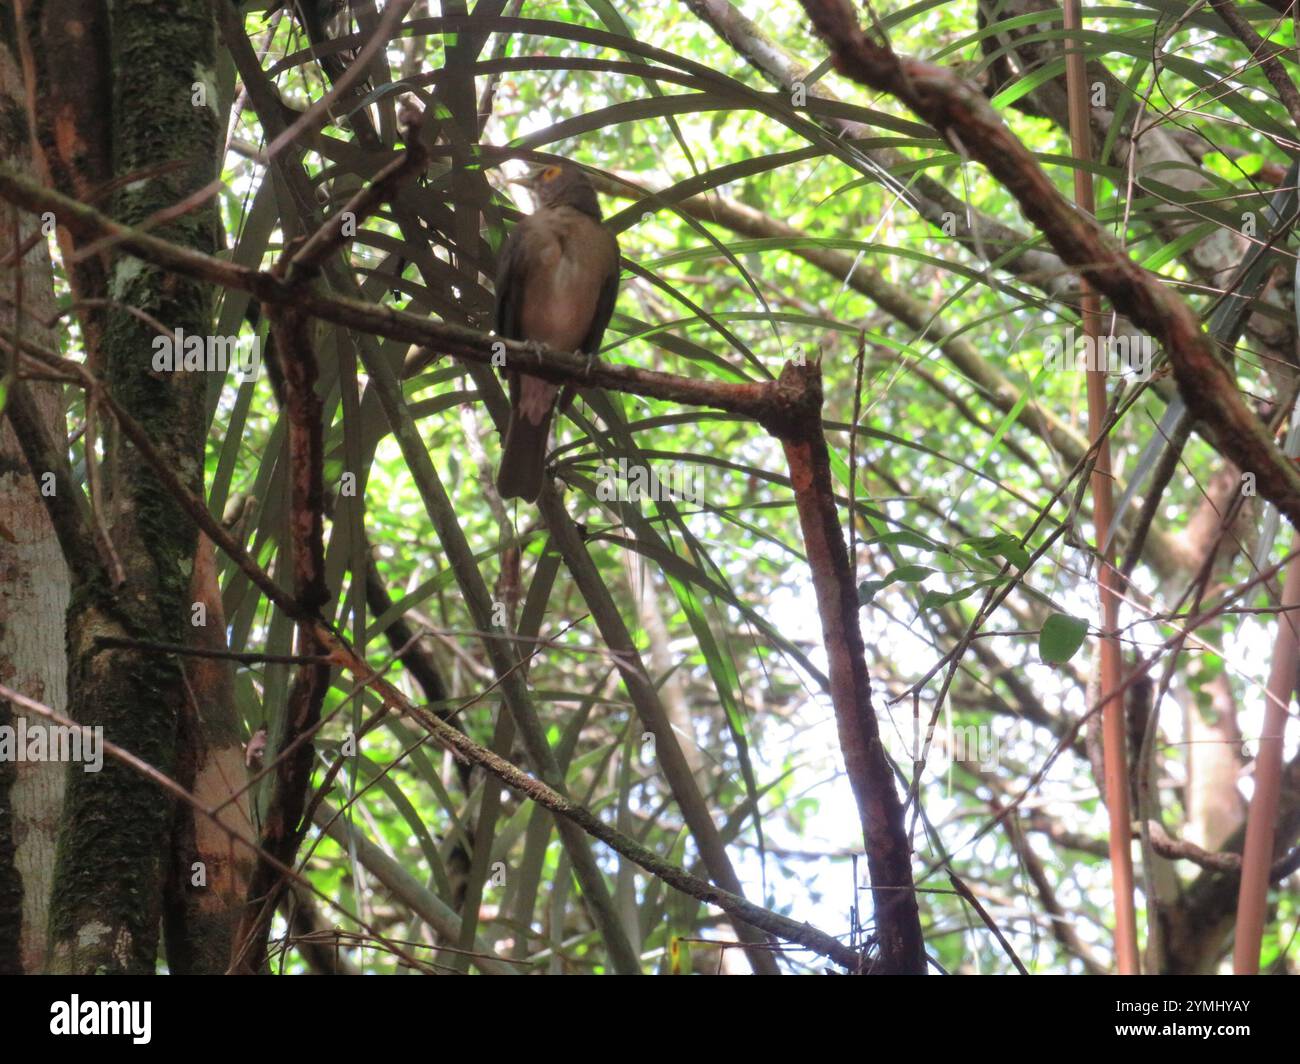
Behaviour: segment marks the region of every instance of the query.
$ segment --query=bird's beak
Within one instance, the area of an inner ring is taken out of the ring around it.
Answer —
[[[541,168],[532,168],[526,173],[524,177],[517,179],[516,183],[532,192],[535,189],[542,170]]]

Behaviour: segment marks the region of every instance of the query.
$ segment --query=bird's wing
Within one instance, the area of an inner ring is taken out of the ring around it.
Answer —
[[[611,265],[601,285],[590,326],[581,346],[583,352],[593,356],[599,352],[604,333],[611,319],[617,298],[621,268],[619,247],[615,236],[607,229],[601,227],[601,232],[608,240]]]
[[[495,284],[494,330],[498,336],[510,339],[522,339],[520,323],[527,261],[522,251],[524,242],[523,235],[529,220],[524,218],[507,238],[500,253]]]

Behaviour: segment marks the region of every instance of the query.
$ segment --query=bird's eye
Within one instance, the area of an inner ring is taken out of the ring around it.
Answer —
[[[549,182],[560,176],[561,168],[557,166],[550,166],[543,171],[540,178],[545,182]]]

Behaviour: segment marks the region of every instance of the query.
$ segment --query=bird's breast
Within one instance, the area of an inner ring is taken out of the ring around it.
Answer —
[[[548,227],[532,236],[528,249],[527,278],[521,310],[520,324],[525,338],[542,342],[561,350],[576,351],[587,335],[594,317],[601,287],[611,268],[605,246],[606,238],[604,233],[587,234],[579,225]]]

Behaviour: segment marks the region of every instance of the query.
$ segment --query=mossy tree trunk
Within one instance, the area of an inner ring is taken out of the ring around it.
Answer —
[[[98,563],[75,567],[67,634],[70,714],[82,725],[103,726],[105,737],[168,774],[175,772],[179,715],[186,695],[182,669],[172,655],[97,647],[98,636],[182,643],[191,620],[190,583],[197,539],[194,526],[135,450],[111,431],[105,440],[99,508],[106,537],[99,537]],[[114,3],[106,37],[84,36],[98,52],[85,58],[111,71],[112,98],[101,100],[97,115],[66,119],[108,129],[114,192],[100,203],[126,224],[138,224],[182,202],[215,179],[221,130],[216,110],[215,32],[208,0],[176,0],[166,5],[136,0]],[[141,973],[155,970],[173,805],[157,786],[110,759],[98,774],[71,769],[53,887],[49,969],[58,972]],[[168,329],[203,338],[211,331],[212,291],[110,249],[98,255],[108,301],[100,345],[89,335],[89,360],[123,408],[145,428],[161,455],[194,494],[202,491],[206,374],[153,371],[155,329],[135,308]],[[59,17],[94,20],[96,5],[65,4],[21,6],[18,20],[40,142],[42,101],[70,91],[48,49],[71,25]],[[207,196],[152,229],[158,236],[204,251],[214,250],[216,230],[215,197]],[[55,137],[44,141],[47,178],[67,191],[66,163],[76,172],[78,159],[50,159],[59,151]],[[44,129],[66,120],[46,115]]]

